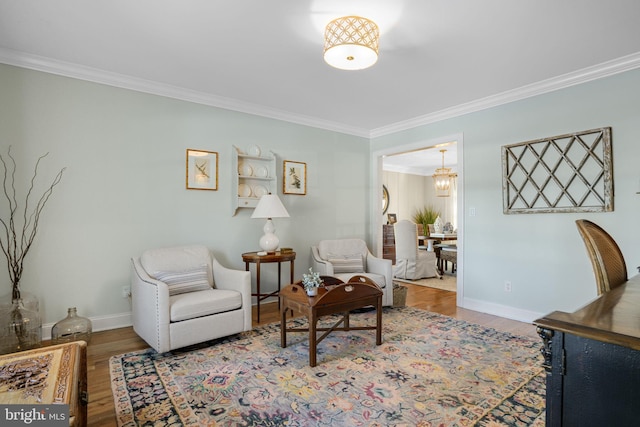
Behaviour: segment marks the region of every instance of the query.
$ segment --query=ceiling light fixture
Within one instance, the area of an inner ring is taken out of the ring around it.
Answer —
[[[359,70],[367,68],[375,64],[378,58],[378,48],[379,30],[377,25],[372,20],[357,16],[347,16],[335,19],[327,24],[324,36],[325,41],[324,48],[324,60],[330,65],[336,68],[346,70]]]
[[[444,168],[444,153],[448,150],[444,149],[439,150],[442,154],[442,167],[436,169],[433,176],[435,191],[437,197],[450,197],[450,191],[453,181],[457,176],[457,174],[451,172],[451,168]]]

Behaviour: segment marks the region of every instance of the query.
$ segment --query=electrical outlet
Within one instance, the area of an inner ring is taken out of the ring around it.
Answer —
[[[128,286],[123,286],[122,289],[122,296],[123,298],[127,298],[131,296],[130,287]]]
[[[505,281],[504,284],[504,291],[507,292],[511,292],[512,290],[512,285],[511,281]]]
[[[469,216],[471,217],[475,217],[476,215],[476,209],[477,208],[473,207],[469,209]]]

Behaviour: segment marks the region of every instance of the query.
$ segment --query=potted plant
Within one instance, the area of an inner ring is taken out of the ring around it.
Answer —
[[[323,280],[321,278],[319,273],[312,271],[312,268],[309,268],[309,274],[303,274],[302,284],[305,290],[309,296],[316,296],[319,287],[323,284]]]
[[[433,206],[429,205],[419,209],[417,209],[413,217],[414,223],[423,225],[423,232],[425,236],[429,237],[429,229],[428,225],[433,224],[438,216],[440,216],[440,212],[436,210]]]
[[[3,204],[5,211],[0,211],[0,248],[6,257],[11,289],[10,295],[4,298],[0,315],[0,329],[8,332],[8,336],[0,336],[0,352],[9,352],[22,350],[39,346],[41,339],[41,322],[39,317],[37,299],[33,303],[25,305],[24,296],[20,288],[20,282],[24,267],[24,262],[34,240],[38,230],[40,216],[55,187],[60,181],[66,168],[61,169],[52,182],[36,202],[32,204],[32,198],[39,166],[41,161],[48,153],[39,157],[36,162],[32,176],[27,187],[23,206],[18,200],[15,178],[17,167],[9,146],[7,157],[0,155],[0,160],[3,170],[3,183],[2,190],[5,200]]]

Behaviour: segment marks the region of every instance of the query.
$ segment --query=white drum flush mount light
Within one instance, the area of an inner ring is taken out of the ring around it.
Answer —
[[[376,63],[378,58],[378,48],[379,30],[377,25],[372,20],[357,16],[345,16],[334,20],[328,23],[325,30],[324,59],[328,64],[336,68],[346,70],[359,70],[367,68]]]

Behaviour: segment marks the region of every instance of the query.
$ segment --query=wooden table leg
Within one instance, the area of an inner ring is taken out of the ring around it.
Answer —
[[[261,264],[258,260],[258,262],[256,262],[256,279],[257,311],[257,322],[260,323],[260,308],[261,290],[260,286],[261,268]]]
[[[383,298],[379,297],[377,302],[376,313],[376,344],[381,346],[382,342],[382,299]]]
[[[278,264],[278,292],[280,292],[281,288],[281,262],[276,263]],[[278,298],[278,308],[280,308],[280,301]]]
[[[290,283],[294,283],[294,261],[293,258],[290,262]]]
[[[285,307],[284,303],[283,303],[280,314],[281,320],[280,318],[281,326],[280,324],[281,334],[281,347],[285,349],[287,345],[286,340],[286,314],[287,310]]]
[[[316,367],[316,357],[317,345],[316,328],[317,318],[316,314],[315,309],[312,309],[309,317],[308,315],[309,327],[309,363],[310,367]]]

